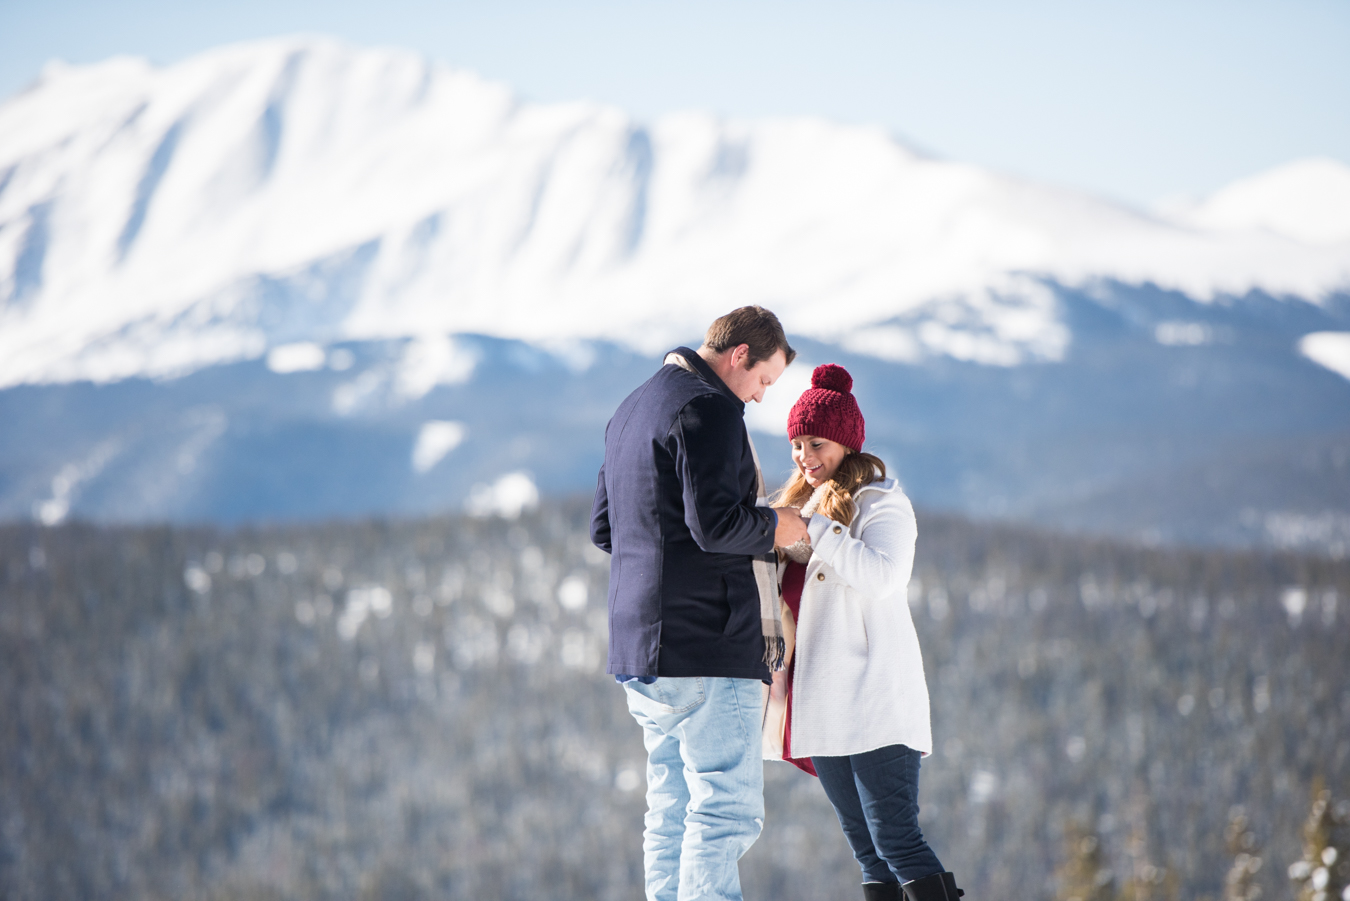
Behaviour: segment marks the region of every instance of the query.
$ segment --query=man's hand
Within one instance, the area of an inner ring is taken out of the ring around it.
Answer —
[[[809,536],[806,524],[796,509],[792,508],[777,508],[778,521],[775,533],[775,546],[780,547],[789,547],[804,539],[809,541]]]

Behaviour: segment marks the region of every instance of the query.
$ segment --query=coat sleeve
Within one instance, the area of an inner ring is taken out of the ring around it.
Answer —
[[[912,506],[906,496],[897,489],[873,506],[856,537],[851,536],[849,528],[818,513],[813,515],[808,526],[813,552],[829,565],[847,585],[868,597],[889,597],[907,586],[912,572],[917,534],[917,525]]]
[[[611,523],[609,517],[609,504],[606,487],[604,466],[602,465],[598,478],[591,516],[590,531],[590,537],[593,544],[607,553],[612,553],[611,532]]]
[[[698,547],[707,552],[752,555],[772,551],[777,518],[773,509],[754,504],[755,484],[744,484],[742,461],[745,451],[745,428],[742,415],[725,400],[716,396],[703,396],[690,401],[681,412],[672,428],[677,471],[681,482],[685,521]]]

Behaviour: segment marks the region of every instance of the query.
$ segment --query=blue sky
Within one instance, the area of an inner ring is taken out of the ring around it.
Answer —
[[[920,150],[1143,205],[1167,196],[1204,194],[1231,180],[1303,156],[1329,156],[1350,164],[1350,7],[1348,0],[1075,2],[959,0],[944,2],[743,2],[706,0],[549,3],[508,0],[472,3],[409,0],[357,3],[340,0],[247,0],[212,4],[165,0],[0,0],[0,96],[22,89],[51,57],[82,64],[126,52],[167,64],[221,43],[296,32],[330,34],[358,44],[402,46],[509,83],[528,98],[544,101],[587,98],[612,103],[646,119],[677,109],[699,108],[739,117],[804,114],[882,126]]]

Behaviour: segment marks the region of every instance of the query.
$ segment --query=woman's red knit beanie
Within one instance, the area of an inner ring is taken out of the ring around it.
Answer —
[[[829,439],[845,446],[856,452],[861,450],[865,436],[865,423],[857,403],[851,392],[852,376],[842,367],[835,364],[825,364],[815,368],[812,374],[812,387],[803,393],[791,410],[788,419],[788,435],[790,439],[808,435]]]

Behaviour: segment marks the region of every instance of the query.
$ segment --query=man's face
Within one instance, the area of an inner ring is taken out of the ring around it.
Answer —
[[[762,402],[766,389],[774,384],[782,374],[787,364],[785,353],[780,348],[772,357],[760,361],[752,367],[746,368],[744,360],[737,362],[725,378],[727,384],[734,394],[745,402]],[[744,357],[748,360],[748,352]]]

